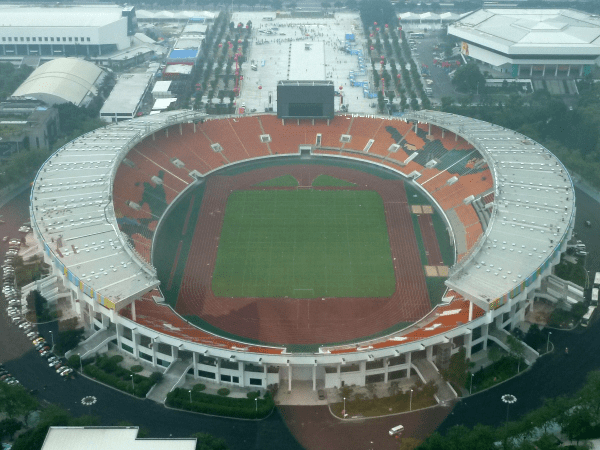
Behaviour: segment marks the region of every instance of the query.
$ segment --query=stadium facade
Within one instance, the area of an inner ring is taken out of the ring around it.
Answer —
[[[597,65],[600,60],[600,18],[594,15],[569,9],[481,9],[465,16],[448,27],[448,33],[462,40],[462,53],[484,63],[497,70],[507,73],[516,78],[543,77],[580,77],[590,74],[593,66]]]
[[[277,383],[291,390],[295,381],[312,382],[312,389],[390,380],[418,374],[427,366],[440,366],[463,347],[468,355],[486,348],[490,340],[502,345],[502,335],[517,325],[533,307],[534,294],[564,252],[575,222],[575,194],[570,176],[559,160],[543,146],[518,133],[493,124],[441,112],[423,111],[405,114],[399,122],[430,131],[436,126],[443,136],[464,140],[481,154],[493,177],[487,225],[472,246],[458,256],[446,282],[447,290],[441,303],[416,323],[390,335],[346,345],[324,345],[312,353],[291,352],[284,346],[269,346],[219,336],[194,327],[161,303],[156,269],[142,258],[119,228],[114,206],[113,185],[119,164],[130,164],[126,155],[145,139],[181,133],[184,126],[197,131],[206,117],[192,111],[173,111],[106,126],[69,142],[49,158],[37,174],[31,194],[31,219],[34,235],[43,250],[45,262],[52,267],[52,275],[36,285],[53,296],[63,295],[94,334],[76,350],[86,358],[111,346],[157,367],[170,367],[177,361],[184,361],[189,376],[218,383],[259,387]],[[443,205],[418,181],[430,168],[407,164],[395,171],[423,191],[444,217],[457,249],[457,225],[445,215]],[[356,159],[391,168],[360,150],[346,156],[326,154],[315,145],[311,147],[312,157]],[[154,309],[169,310],[174,319],[168,320],[147,310],[143,315],[135,310],[142,299]],[[373,120],[373,126],[380,126],[383,116],[343,116],[347,119]],[[468,205],[478,199],[458,193],[458,203]],[[190,180],[202,178],[198,171],[188,169]],[[457,177],[448,177],[443,187],[458,183]],[[182,169],[176,157],[170,161]],[[266,121],[274,116],[260,115]],[[280,124],[282,135],[287,125]]]

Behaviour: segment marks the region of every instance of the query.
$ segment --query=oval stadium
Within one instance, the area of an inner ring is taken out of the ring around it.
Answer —
[[[54,153],[37,172],[31,195],[32,229],[53,272],[44,289],[62,293],[93,334],[80,347],[83,359],[111,347],[179,375],[244,387],[286,386],[289,392],[302,384],[318,389],[399,379],[415,374],[425,381],[428,372],[447,367],[450,356],[464,347],[467,357],[486,349],[490,340],[502,345],[508,333],[533,306],[534,292],[559,261],[575,223],[575,194],[570,176],[559,160],[543,146],[518,133],[493,124],[437,111],[410,112],[398,117],[363,115],[335,115],[331,120],[284,120],[272,114],[210,117],[193,111],[171,111],[109,125],[77,138]],[[454,397],[447,383],[437,391],[440,401]]]

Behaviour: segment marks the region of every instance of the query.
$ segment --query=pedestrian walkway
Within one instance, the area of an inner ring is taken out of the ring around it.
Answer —
[[[456,395],[445,380],[441,376],[434,365],[431,362],[424,358],[415,358],[412,362],[426,382],[434,381],[438,388],[437,395],[440,403],[448,402],[455,399]]]
[[[148,399],[161,403],[165,402],[167,395],[182,379],[184,375],[188,371],[192,364],[190,361],[184,361],[178,360],[170,366],[164,374],[161,382],[153,386],[147,396]]]

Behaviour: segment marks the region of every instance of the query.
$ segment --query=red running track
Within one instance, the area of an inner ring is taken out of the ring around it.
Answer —
[[[207,181],[204,197],[184,273],[176,309],[181,315],[196,315],[217,328],[238,336],[278,345],[295,344],[322,344],[357,339],[380,332],[400,322],[414,322],[430,312],[430,303],[403,182],[399,180],[387,180],[355,170],[329,166],[305,165],[291,165],[260,169],[234,176],[212,176]],[[343,189],[375,190],[383,198],[396,279],[396,292],[391,298],[328,298],[324,301],[319,299],[259,298],[234,298],[216,297],[211,291],[211,281],[217,254],[219,239],[228,195],[232,190],[250,189],[254,184],[289,173],[308,186],[317,175],[325,174],[355,183],[356,187]]]
[[[427,253],[428,265],[437,266],[444,265],[435,230],[433,226],[432,215],[430,214],[422,214],[417,216],[418,221],[425,249]]]

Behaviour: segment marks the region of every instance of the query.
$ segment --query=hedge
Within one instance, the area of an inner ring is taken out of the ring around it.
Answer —
[[[145,397],[154,384],[149,378],[135,374],[129,370],[118,366],[115,362],[104,356],[99,356],[96,360],[96,364],[91,364],[84,366],[84,373],[89,376],[99,381],[116,388],[139,397]],[[135,387],[135,392],[132,388],[131,375],[134,374],[133,383]]]
[[[273,399],[269,393],[266,394],[264,399],[253,400],[248,398],[232,398],[192,391],[192,400],[191,404],[189,390],[180,388],[176,388],[167,395],[166,404],[171,407],[202,413],[230,417],[250,419],[264,418],[269,414],[274,407]]]
[[[131,372],[136,373],[138,373],[143,371],[143,367],[140,365],[135,365],[130,367]]]

